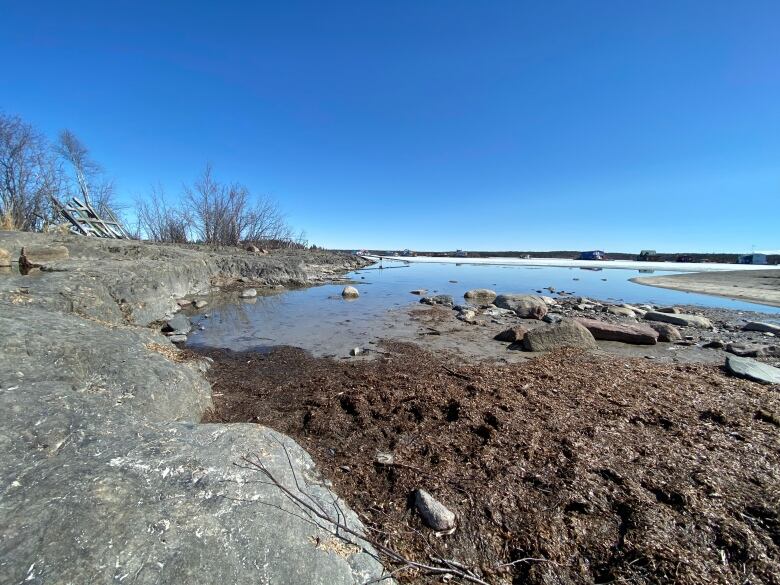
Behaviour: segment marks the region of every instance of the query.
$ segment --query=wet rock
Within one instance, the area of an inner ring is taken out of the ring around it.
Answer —
[[[421,298],[420,301],[421,303],[429,305],[442,305],[451,307],[455,304],[452,295],[436,295],[428,297],[428,296]]]
[[[649,322],[647,325],[653,329],[658,333],[658,341],[663,342],[674,342],[682,340],[682,336],[678,329],[673,325],[667,323],[657,322]]]
[[[780,369],[748,358],[733,356],[727,356],[726,363],[726,367],[728,371],[737,376],[747,378],[751,380],[766,384],[780,384]]]
[[[11,266],[11,257],[10,252],[3,248],[0,248],[0,267],[7,267]]]
[[[415,507],[417,511],[426,525],[436,531],[447,531],[456,527],[456,517],[454,513],[424,490],[418,489],[415,493]]]
[[[249,288],[251,289],[246,289],[242,291],[239,295],[240,298],[253,298],[257,296],[257,290],[253,288]]]
[[[780,335],[780,325],[775,324],[771,323],[759,322],[748,322],[743,328],[744,331],[755,331],[767,333],[771,333],[775,335]]]
[[[501,332],[494,337],[495,340],[513,343],[522,341],[529,329],[521,325],[516,325]]]
[[[345,298],[357,298],[360,296],[359,292],[355,287],[351,286],[345,286],[342,291],[341,295]]]
[[[587,328],[595,339],[615,341],[631,344],[640,345],[653,345],[657,343],[658,336],[658,332],[648,326],[619,325],[593,319],[577,318],[576,321]]]
[[[736,342],[734,343],[730,343],[725,347],[726,351],[735,355],[742,357],[780,357],[780,346],[774,345],[766,345]]]
[[[523,340],[523,348],[528,351],[547,351],[563,347],[571,347],[589,349],[598,348],[595,339],[588,329],[573,319],[565,319],[560,323],[538,327],[527,332]]]
[[[540,296],[529,295],[503,294],[497,296],[493,303],[498,307],[513,310],[518,317],[541,320],[548,313],[548,306]]]
[[[176,334],[183,334],[185,335],[191,331],[191,324],[189,318],[182,314],[177,314],[166,322],[164,330]]]
[[[653,311],[645,314],[644,319],[654,321],[669,323],[676,325],[694,327],[708,329],[712,329],[713,326],[710,320],[704,317],[696,315],[681,314],[681,313],[676,314]]]
[[[416,289],[411,291],[410,290],[410,294],[418,295],[423,296],[421,295],[426,295],[428,291],[427,289]]]
[[[497,297],[497,293],[495,291],[488,289],[479,288],[468,290],[463,296],[468,299],[477,299],[482,302],[486,304],[490,303]]]

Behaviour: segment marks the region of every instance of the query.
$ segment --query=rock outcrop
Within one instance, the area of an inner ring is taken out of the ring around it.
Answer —
[[[258,471],[241,464],[245,456],[257,456],[279,481],[334,512],[334,497],[307,454],[292,440],[263,426],[199,424],[204,410],[211,406],[211,390],[203,375],[207,361],[187,359],[160,332],[140,326],[163,318],[181,297],[207,289],[214,279],[228,279],[243,275],[271,283],[303,279],[318,272],[308,261],[347,266],[351,260],[334,255],[251,255],[85,238],[0,233],[0,245],[10,250],[36,239],[68,247],[70,259],[57,261],[57,271],[26,276],[5,274],[0,280],[0,468],[0,533],[0,583],[263,583],[363,583],[382,575],[382,565],[360,548],[335,542],[331,533],[306,521],[279,489],[261,482]],[[339,503],[348,523],[360,531],[360,522],[344,503]]]

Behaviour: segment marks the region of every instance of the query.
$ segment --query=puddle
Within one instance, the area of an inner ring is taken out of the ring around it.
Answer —
[[[409,294],[411,290],[425,288],[431,294],[450,294],[457,302],[463,302],[463,293],[470,288],[490,288],[499,292],[550,294],[544,287],[571,292],[575,295],[616,302],[689,305],[780,314],[780,309],[741,301],[639,285],[628,280],[641,274],[638,270],[618,269],[599,271],[574,268],[479,265],[399,264],[383,270],[369,268],[349,274],[360,292],[359,299],[345,300],[340,295],[343,285],[326,285],[274,294],[239,301],[232,296],[229,302],[211,304],[194,316],[195,330],[188,340],[188,346],[206,346],[244,350],[262,350],[278,345],[289,345],[304,348],[318,356],[346,356],[353,347],[368,347],[386,335],[386,331],[399,325],[393,310],[418,302],[420,297]],[[658,276],[674,272],[655,271]]]

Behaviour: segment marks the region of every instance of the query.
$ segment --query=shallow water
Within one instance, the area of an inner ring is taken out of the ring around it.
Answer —
[[[189,346],[227,347],[235,350],[262,349],[277,345],[290,345],[304,348],[318,355],[346,356],[351,348],[368,346],[385,336],[386,329],[396,327],[392,310],[419,302],[419,297],[409,294],[412,289],[427,288],[430,294],[451,294],[457,303],[462,301],[464,292],[471,288],[490,288],[499,292],[536,294],[549,286],[594,299],[618,302],[681,305],[685,304],[780,314],[780,309],[717,297],[658,288],[633,283],[628,280],[639,275],[640,271],[612,269],[597,271],[572,268],[428,264],[399,265],[383,270],[371,268],[351,273],[361,296],[348,302],[341,297],[342,285],[326,285],[219,304],[213,302],[192,320],[205,329],[194,332],[188,341]],[[654,271],[657,276],[668,272]]]

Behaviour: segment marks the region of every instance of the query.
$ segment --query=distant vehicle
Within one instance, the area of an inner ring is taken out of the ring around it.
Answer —
[[[765,254],[755,253],[746,255],[740,256],[738,260],[738,264],[746,264],[767,265],[767,258]]]
[[[595,250],[593,251],[586,251],[580,253],[577,259],[580,260],[605,260],[606,256],[605,252],[600,250]]]
[[[467,252],[464,251],[459,249],[455,253],[455,257],[467,257]]]
[[[689,263],[694,262],[694,258],[692,256],[688,255],[680,255],[676,257],[676,262],[683,263]]]
[[[655,250],[641,250],[640,254],[637,257],[637,261],[659,261],[660,257]]]

